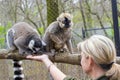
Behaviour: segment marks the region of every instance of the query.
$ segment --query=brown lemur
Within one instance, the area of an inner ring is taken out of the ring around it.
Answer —
[[[46,30],[44,36],[43,35],[43,40],[46,44],[46,47],[45,48],[47,52],[51,52],[54,53],[64,51],[64,46],[66,45],[68,50],[69,50],[70,53],[73,53],[72,49],[71,36],[72,38],[71,33],[72,28],[71,30],[71,28],[73,24],[72,20],[72,16],[68,13],[61,13],[57,18],[57,20],[51,23]]]

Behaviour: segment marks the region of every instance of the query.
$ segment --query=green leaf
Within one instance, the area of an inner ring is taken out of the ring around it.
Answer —
[[[4,34],[4,26],[0,26],[0,35]]]
[[[9,20],[6,26],[8,28],[12,27],[12,24]]]
[[[81,15],[79,11],[78,11],[74,13],[73,20],[74,23],[78,23],[78,22],[82,21]]]
[[[0,44],[2,48],[5,44],[5,38],[0,38]]]
[[[41,33],[43,36],[44,32],[44,27],[39,27],[38,29]]]
[[[113,29],[110,29],[106,30],[107,33],[110,38],[112,38],[114,35],[114,30]]]

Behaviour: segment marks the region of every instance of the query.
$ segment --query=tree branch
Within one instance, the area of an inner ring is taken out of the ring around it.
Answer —
[[[48,55],[51,61],[59,63],[66,63],[76,65],[80,65],[80,62],[81,58],[80,54],[75,53],[75,54],[66,53],[62,53],[56,54],[54,57],[53,54],[49,53],[44,53]],[[31,59],[27,59],[25,55],[23,56],[24,55],[20,55],[19,56],[18,51],[12,52],[7,51],[9,50],[4,49],[0,49],[0,59],[12,59],[25,60],[29,60]],[[120,63],[120,57],[117,57],[116,61],[119,65]]]

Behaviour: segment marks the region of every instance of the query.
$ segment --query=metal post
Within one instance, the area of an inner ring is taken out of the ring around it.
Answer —
[[[114,33],[115,45],[117,52],[117,56],[120,56],[120,45],[119,32],[118,21],[117,8],[117,1],[115,0],[111,0],[112,9],[112,13],[113,23]]]
[[[82,38],[85,39],[85,37],[86,37],[84,28],[82,26]]]

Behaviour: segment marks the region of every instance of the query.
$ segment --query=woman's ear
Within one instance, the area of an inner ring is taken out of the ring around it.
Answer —
[[[87,58],[88,60],[88,64],[90,68],[92,68],[95,62],[94,61],[92,57],[88,56]]]

